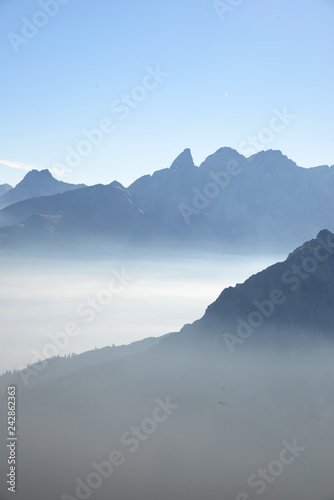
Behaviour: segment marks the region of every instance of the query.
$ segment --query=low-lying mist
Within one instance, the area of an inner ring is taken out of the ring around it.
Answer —
[[[333,459],[334,374],[333,365],[309,351],[293,356],[278,355],[270,352],[223,356],[216,350],[203,350],[200,344],[188,353],[186,349],[171,351],[161,344],[142,354],[83,370],[41,387],[23,390],[19,393],[18,488],[15,498],[27,500],[43,498],[68,500],[79,499],[124,499],[143,500],[148,498],[200,500],[246,500],[260,498],[267,500],[329,500],[333,498],[334,484],[332,469]],[[6,448],[1,448],[1,469],[6,471]]]
[[[186,323],[192,322],[203,315],[207,306],[217,298],[223,288],[243,281],[250,275],[277,261],[277,256],[255,256],[251,257],[211,254],[199,257],[195,254],[189,256],[163,254],[153,259],[150,255],[141,254],[138,258],[132,257],[113,259],[51,259],[41,258],[1,259],[0,278],[1,327],[0,373],[18,368],[55,355],[63,356],[73,352],[79,353],[99,347],[127,344],[146,337],[163,335],[171,331],[178,331]],[[77,326],[70,335],[66,331],[74,322]]]
[[[281,314],[299,313],[299,321],[283,331],[274,315],[251,335],[244,335],[236,349],[229,349],[222,335],[226,327],[218,313],[175,334],[166,335],[199,318],[225,287],[236,284],[281,259],[277,256],[250,257],[210,254],[201,259],[194,254],[185,258],[179,255],[153,257],[149,254],[134,258],[68,260],[41,259],[7,260],[1,270],[2,336],[1,364],[5,370],[37,363],[23,372],[0,377],[0,420],[7,422],[7,386],[17,385],[17,441],[8,440],[7,425],[1,426],[0,441],[1,499],[11,498],[13,494],[7,490],[8,456],[13,446],[17,455],[17,500],[49,499],[54,500],[122,499],[201,500],[253,500],[261,497],[266,500],[334,500],[333,458],[334,408],[334,346],[329,332],[321,332],[325,322],[312,332],[304,320],[305,305],[295,312],[285,308]],[[160,340],[150,340],[124,348],[97,349],[77,357],[58,358],[72,352],[78,353],[99,347],[131,343],[135,340],[163,335]],[[234,304],[230,299],[225,321],[230,311],[233,320]],[[278,342],[287,338],[292,342]]]

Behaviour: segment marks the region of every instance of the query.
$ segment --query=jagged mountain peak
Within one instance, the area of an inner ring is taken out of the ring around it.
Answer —
[[[33,169],[26,174],[20,183],[17,184],[16,188],[23,187],[29,184],[53,183],[57,183],[62,182],[57,180],[52,176],[51,172],[47,169],[40,170],[34,169]]]
[[[322,229],[317,235],[317,237],[306,242],[297,248],[288,256],[288,260],[293,260],[293,261],[305,259],[310,258],[314,259],[321,261],[322,259],[321,255],[322,251],[327,251],[328,255],[334,254],[334,234],[327,229]]]
[[[38,169],[33,169],[26,174],[25,178],[42,177],[53,177],[51,173],[48,169],[36,170]]]
[[[186,329],[199,328],[209,331],[219,331],[227,342],[231,341],[234,349],[237,344],[241,344],[247,338],[257,333],[257,342],[264,345],[268,343],[270,338],[274,345],[289,344],[297,339],[309,338],[312,342],[319,338],[332,338],[334,302],[334,234],[325,228],[319,232],[317,237],[304,243],[289,254],[285,261],[279,262],[248,278],[244,283],[224,289],[216,301],[209,306],[203,318]],[[237,337],[233,338],[226,335],[236,333]]]
[[[28,172],[24,177],[21,182],[16,185],[15,188],[11,189],[2,196],[0,202],[0,209],[18,202],[31,198],[54,195],[59,193],[84,187],[84,184],[78,185],[71,184],[55,179],[48,169],[38,170],[35,169]]]
[[[228,147],[221,147],[214,153],[208,156],[200,166],[200,169],[204,169],[228,164],[230,162],[237,162],[239,165],[245,161],[245,157],[239,153],[235,149]]]
[[[259,165],[271,166],[286,167],[290,168],[297,167],[297,164],[287,156],[283,154],[280,150],[268,149],[270,150],[266,150],[260,151],[254,154],[248,158],[248,162]]]
[[[180,178],[188,177],[188,173],[195,171],[195,173],[197,168],[195,165],[189,148],[186,148],[173,162],[169,168],[160,169],[155,171],[152,175],[148,174],[141,177],[135,181],[128,187],[129,191],[140,196],[144,193],[146,198],[147,194],[147,190],[153,194],[159,189],[165,190],[170,181],[173,183],[178,183]]]
[[[234,149],[230,147],[225,146],[220,148],[214,153],[213,152],[213,156],[228,155],[228,154],[237,155],[235,154],[239,155],[239,153]]]
[[[170,170],[182,170],[187,168],[191,168],[195,167],[195,165],[192,157],[191,150],[187,148],[175,159],[170,168]]]
[[[329,237],[333,237],[334,239],[334,234],[330,231],[327,229],[323,229],[318,233],[317,237],[318,241],[320,238],[323,239],[327,239]]]

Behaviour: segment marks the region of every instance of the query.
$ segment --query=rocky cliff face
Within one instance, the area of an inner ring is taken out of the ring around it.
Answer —
[[[211,342],[213,336],[224,349],[232,353],[252,347],[289,348],[296,346],[312,347],[321,345],[324,349],[328,342],[334,341],[334,234],[327,230],[321,230],[316,238],[303,244],[290,254],[284,262],[279,262],[248,279],[243,283],[223,290],[217,300],[208,307],[204,316],[191,325],[187,325],[180,331],[187,339],[194,337]],[[165,341],[171,342],[172,338]]]

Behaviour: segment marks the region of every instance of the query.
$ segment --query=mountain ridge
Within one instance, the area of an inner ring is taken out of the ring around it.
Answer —
[[[223,352],[228,355],[243,349],[248,352],[255,348],[259,350],[268,348],[272,353],[277,349],[287,352],[292,349],[308,349],[334,342],[334,234],[327,229],[323,229],[312,239],[303,243],[290,253],[284,261],[277,262],[249,277],[244,282],[223,289],[219,296],[207,307],[203,316],[191,324],[185,324],[179,332],[167,333],[159,337],[145,339],[126,346],[117,347],[115,352],[123,350],[136,354],[142,351],[159,357],[167,352],[178,353],[195,345],[195,351],[201,352],[203,346],[214,350],[219,357]],[[90,353],[97,360],[100,353],[90,351],[79,356],[86,358],[85,367],[99,362],[89,362]],[[101,359],[111,361],[114,356],[104,359],[101,352]]]
[[[1,185],[0,186],[0,197],[2,196],[12,189],[14,188],[10,185],[6,183]]]
[[[127,231],[129,240],[137,241],[142,233],[150,244],[194,246],[199,245],[215,246],[219,248],[258,249],[268,250],[276,248],[286,251],[325,226],[334,231],[334,200],[332,194],[334,187],[334,168],[322,166],[306,169],[297,165],[280,151],[274,150],[262,151],[247,159],[231,148],[224,147],[209,155],[199,167],[195,166],[190,149],[186,149],[175,159],[170,168],[158,170],[151,175],[142,176],[127,187],[116,181],[104,186],[80,187],[53,196],[32,198],[9,206],[0,211],[0,225],[9,235],[6,242],[14,238],[17,245],[22,247],[30,240],[37,244],[45,237],[42,221],[40,237],[36,231],[29,238],[29,230],[21,229],[28,217],[35,215],[62,216],[54,231],[54,240],[61,239],[63,227],[73,223],[71,230],[74,239],[86,227],[87,235],[93,235],[95,226],[100,237],[117,239]],[[138,212],[142,214],[142,230],[135,230]],[[118,190],[128,201],[117,206]],[[80,203],[75,207],[77,197],[74,192],[79,190],[82,194]],[[89,218],[80,215],[80,209],[85,214],[87,204],[90,208]],[[115,222],[113,231],[103,232],[103,228],[111,227],[110,220]],[[91,197],[92,192],[99,192],[102,197],[95,197],[93,204]],[[134,210],[129,214],[128,203],[132,204]],[[49,177],[46,172],[38,175]],[[77,215],[74,224],[74,211]]]
[[[208,306],[202,318],[183,327],[180,332],[187,339],[194,335],[202,342],[206,336],[217,341],[221,348],[233,353],[239,349],[242,350],[242,344],[247,343],[253,348],[274,347],[278,349],[286,349],[295,346],[316,346],[319,342],[324,345],[334,340],[334,234],[323,228],[316,237],[302,244],[289,254],[285,261],[278,262],[250,277],[244,282],[233,287],[225,288],[214,302]],[[164,341],[172,343],[176,338],[172,336]]]
[[[42,196],[49,196],[61,193],[70,190],[84,187],[84,185],[75,185],[56,180],[48,169],[40,170],[33,169],[26,174],[25,176],[16,186],[0,197],[0,210],[10,205],[32,198]]]

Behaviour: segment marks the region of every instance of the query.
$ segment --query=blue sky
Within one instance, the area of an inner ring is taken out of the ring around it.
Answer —
[[[218,13],[212,0],[171,0],[167,2],[122,0],[49,0],[53,4],[43,10],[42,6],[47,0],[3,0],[0,4],[1,109],[0,158],[0,183],[8,182],[14,185],[33,167],[52,169],[56,178],[71,182],[108,183],[116,179],[127,185],[140,176],[168,166],[183,149],[190,147],[197,165],[220,147],[229,146],[238,150],[253,137],[257,139],[255,149],[280,149],[299,165],[307,167],[323,164],[334,164],[333,82],[334,78],[334,4],[332,0],[221,0]],[[277,113],[288,113],[289,118],[273,129],[272,122]],[[87,133],[99,127],[105,127],[87,147]],[[71,163],[66,158],[68,151],[77,152],[77,159]],[[163,75],[154,79],[152,75],[159,68]],[[45,11],[53,7],[53,17]],[[27,19],[31,24],[27,33]]]

